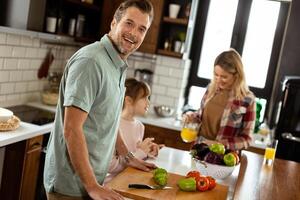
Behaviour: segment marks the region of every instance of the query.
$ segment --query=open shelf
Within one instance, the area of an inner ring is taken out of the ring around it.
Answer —
[[[176,52],[168,50],[160,49],[158,49],[157,52],[158,54],[163,55],[175,57],[180,58],[182,58],[183,54]]]
[[[184,18],[177,18],[163,17],[163,21],[167,23],[169,23],[181,25],[186,25],[187,27],[188,23],[188,19]]]

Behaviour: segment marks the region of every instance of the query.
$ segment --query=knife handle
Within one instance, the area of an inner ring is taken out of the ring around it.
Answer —
[[[142,184],[130,184],[129,183],[128,188],[143,189],[151,189],[148,185]]]

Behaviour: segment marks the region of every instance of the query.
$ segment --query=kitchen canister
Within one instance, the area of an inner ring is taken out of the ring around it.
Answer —
[[[180,5],[176,4],[169,4],[169,17],[172,18],[177,18],[180,8]]]
[[[72,19],[71,18],[69,22],[68,33],[69,35],[74,36],[75,26],[76,20],[77,19],[73,18]]]
[[[80,14],[79,14],[77,18],[76,31],[76,36],[78,37],[82,37],[83,35],[84,26],[85,22],[85,16]]]
[[[56,29],[57,18],[55,17],[47,17],[46,20],[46,31],[49,32],[54,33]]]

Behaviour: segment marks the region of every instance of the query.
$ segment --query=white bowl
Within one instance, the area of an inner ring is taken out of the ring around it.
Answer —
[[[196,166],[196,167],[202,175],[209,176],[210,176],[216,179],[224,179],[229,176],[231,175],[234,170],[235,166],[230,167],[230,166],[217,165],[215,164],[208,163],[204,161],[200,161],[196,159],[194,159]]]
[[[3,108],[0,107],[0,122],[6,122],[13,116],[13,112],[7,109]]]

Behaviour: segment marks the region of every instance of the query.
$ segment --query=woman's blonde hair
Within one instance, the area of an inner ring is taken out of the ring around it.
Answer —
[[[241,99],[245,97],[249,92],[249,89],[246,83],[245,79],[245,75],[242,62],[241,57],[237,51],[233,49],[231,49],[223,52],[217,56],[214,63],[214,67],[218,65],[219,66],[224,70],[229,73],[233,74],[235,78],[232,89],[234,94],[237,99]],[[218,89],[216,84],[215,82],[215,78],[213,78],[208,88],[208,98],[210,98],[216,93]]]

